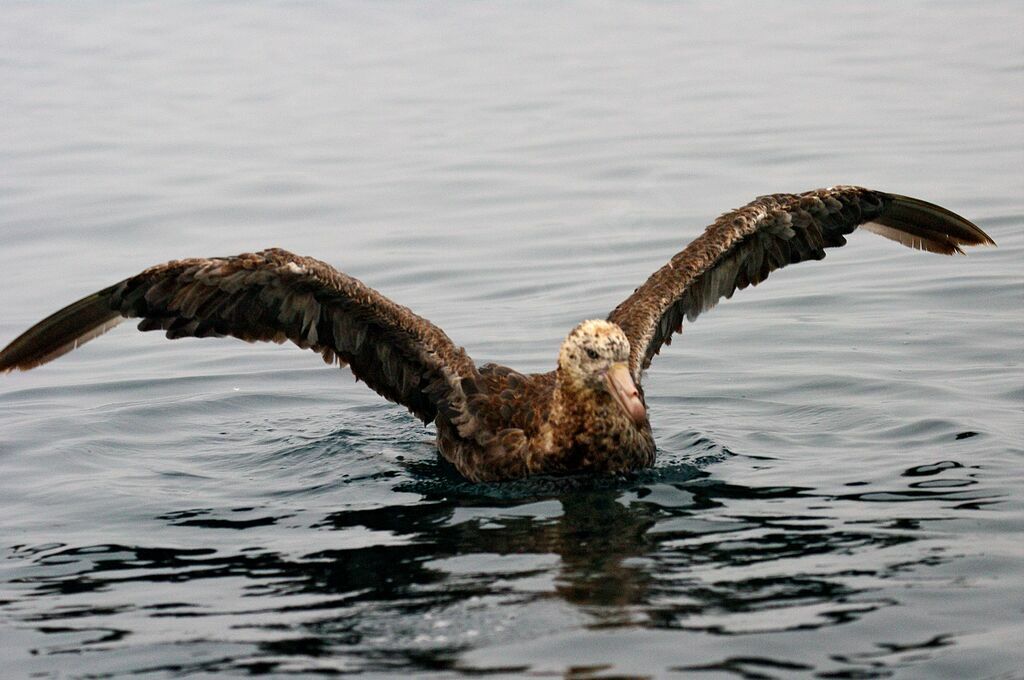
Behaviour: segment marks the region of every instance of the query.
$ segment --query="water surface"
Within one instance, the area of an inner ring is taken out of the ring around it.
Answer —
[[[0,343],[59,306],[159,261],[280,246],[327,260],[439,324],[474,357],[530,371],[551,369],[560,339],[580,319],[603,316],[721,212],[760,194],[851,182],[934,200],[975,220],[1001,245],[963,258],[935,258],[862,233],[822,262],[789,268],[700,318],[656,361],[645,382],[660,454],[656,468],[623,478],[546,479],[472,486],[438,463],[429,428],[303,351],[226,341],[168,341],[124,327],[40,371],[0,377],[0,662],[11,677],[172,677],[221,673],[461,676],[779,678],[1021,678],[1024,498],[1024,236],[1024,57],[1019,46],[1024,15],[1018,3],[779,3],[264,4],[224,3],[9,5],[0,16],[0,133]]]

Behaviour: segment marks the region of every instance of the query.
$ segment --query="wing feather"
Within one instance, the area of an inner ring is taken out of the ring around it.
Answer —
[[[609,319],[623,328],[631,344],[630,368],[636,381],[663,345],[668,343],[684,318],[691,322],[739,289],[759,284],[773,271],[798,261],[823,259],[826,248],[845,246],[847,236],[859,226],[910,247],[942,254],[963,254],[962,246],[994,244],[991,238],[975,225],[945,208],[914,198],[851,186],[840,186],[797,194],[778,194],[762,196],[742,208],[722,215],[697,238],[654,274],[610,314]]]
[[[246,341],[290,342],[320,353],[326,362],[349,366],[354,374],[382,396],[402,404],[425,422],[431,422],[442,409],[463,436],[486,439],[491,435],[477,431],[479,422],[463,387],[480,379],[474,362],[437,327],[369,287],[322,262],[277,249],[225,258],[191,259],[161,264],[71,304],[33,326],[0,352],[0,371],[27,370],[52,360],[99,335],[126,318],[140,318],[139,330],[164,330],[168,338],[230,336]]]

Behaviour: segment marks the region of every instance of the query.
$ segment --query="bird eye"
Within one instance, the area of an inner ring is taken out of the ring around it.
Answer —
[[[590,359],[595,360],[599,357],[599,355],[594,349],[587,347],[589,348],[585,348],[585,350]]]

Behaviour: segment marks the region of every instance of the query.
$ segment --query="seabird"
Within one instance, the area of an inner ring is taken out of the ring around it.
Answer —
[[[587,320],[574,327],[560,347],[555,371],[527,375],[497,364],[478,365],[437,326],[326,263],[276,248],[232,257],[185,259],[158,265],[79,300],[34,325],[0,352],[0,371],[27,370],[53,360],[111,329],[123,318],[141,318],[139,330],[164,330],[167,338],[232,336],[247,341],[290,342],[321,354],[326,363],[345,366],[381,396],[405,406],[425,423],[436,424],[438,451],[465,477],[474,481],[497,481],[533,475],[581,472],[616,473],[653,465],[656,451],[641,384],[642,373],[680,327],[740,289],[762,282],[772,271],[796,262],[823,259],[826,248],[842,246],[858,226],[912,248],[943,254],[964,253],[960,247],[995,243],[973,223],[939,206],[918,199],[852,186],[838,186],[804,193],[766,195],[723,215],[615,308],[605,320]]]

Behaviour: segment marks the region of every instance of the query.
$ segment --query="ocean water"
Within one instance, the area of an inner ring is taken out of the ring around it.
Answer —
[[[0,344],[48,313],[156,262],[280,247],[325,259],[434,321],[476,358],[530,371],[549,370],[565,332],[582,319],[603,316],[716,216],[761,194],[853,183],[933,200],[974,220],[1000,244],[953,259],[914,252],[865,232],[821,261],[787,268],[700,318],[657,359],[644,380],[660,456],[655,468],[622,478],[571,478],[473,486],[439,466],[431,429],[307,352],[224,340],[168,341],[124,326],[39,371],[0,376],[0,676],[87,678],[359,674],[364,677],[1024,678],[1024,64],[1024,8],[1016,2],[792,3],[81,3],[5,3],[0,19]]]

